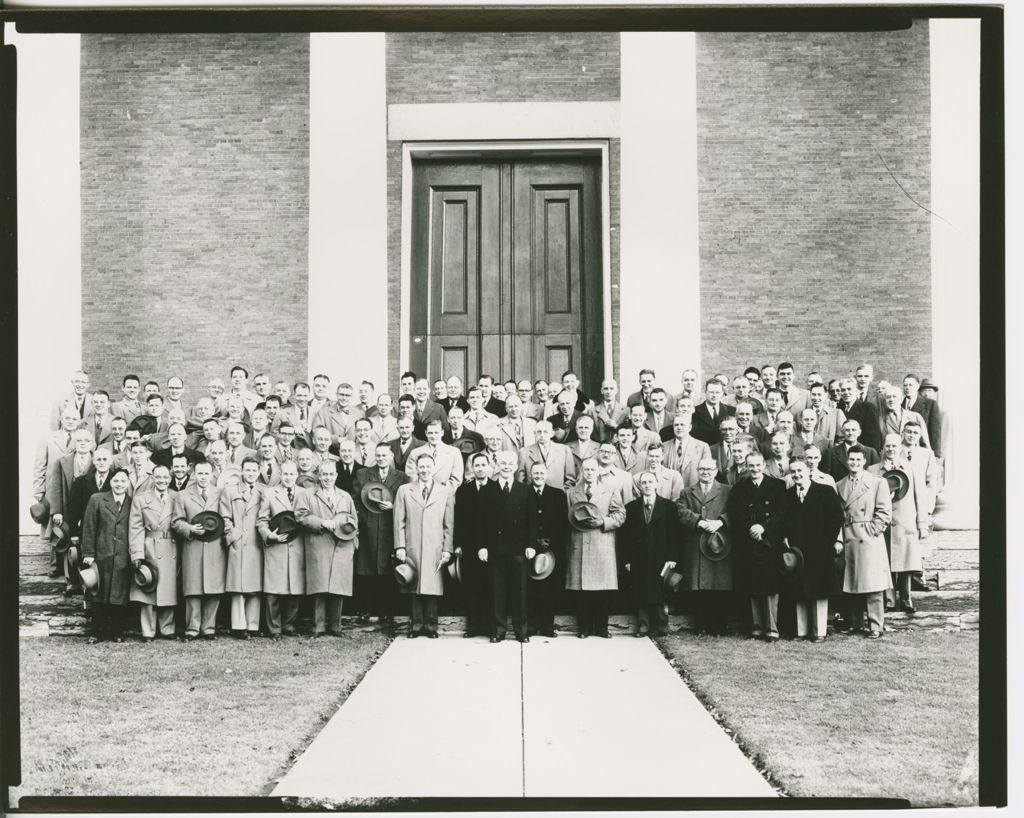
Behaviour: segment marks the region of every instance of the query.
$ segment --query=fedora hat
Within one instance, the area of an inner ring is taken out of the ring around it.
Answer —
[[[71,531],[70,524],[65,521],[60,524],[53,527],[52,532],[56,537],[53,546],[56,553],[63,554],[67,551],[71,544]]]
[[[94,562],[93,564],[81,569],[79,575],[82,586],[85,593],[95,593],[99,587],[99,572]]]
[[[150,415],[138,415],[128,425],[126,430],[138,430],[141,435],[150,435],[156,432],[158,424],[157,419]]]
[[[665,574],[664,581],[664,587],[667,592],[676,592],[684,580],[684,575],[674,569],[672,569]]]
[[[150,593],[156,589],[159,581],[159,570],[156,564],[151,560],[147,558],[143,558],[139,565],[133,571],[133,581],[143,592]]]
[[[73,570],[77,568],[81,561],[81,550],[79,545],[72,544],[67,550],[66,555],[69,565]]]
[[[554,555],[549,551],[544,551],[536,554],[530,564],[530,579],[543,580],[551,576],[556,566],[556,560]]]
[[[900,469],[890,469],[882,473],[887,482],[891,493],[892,500],[896,501],[901,500],[905,497],[909,488],[909,479],[906,473]]]
[[[461,584],[462,580],[461,555],[454,555],[448,563],[446,567],[447,572],[450,579]]]
[[[580,531],[585,531],[592,530],[598,527],[595,523],[599,523],[603,518],[597,505],[592,502],[581,500],[573,503],[570,512],[570,522],[574,528]]]
[[[781,553],[778,558],[776,564],[777,572],[784,577],[793,577],[797,576],[801,573],[803,565],[803,553],[798,547],[792,546],[789,549]]]
[[[389,502],[393,503],[394,499],[392,491],[384,484],[378,481],[374,481],[368,483],[362,487],[360,495],[364,506],[372,513],[378,514],[386,511],[379,506],[383,502]]]
[[[279,535],[283,535],[285,543],[293,541],[299,534],[299,527],[293,510],[285,510],[274,515],[270,520],[268,525],[271,531]]]
[[[731,553],[732,543],[725,529],[721,528],[717,532],[702,531],[699,541],[699,549],[704,558],[715,562],[723,560]]]
[[[30,515],[35,522],[41,525],[45,525],[48,521],[50,516],[50,505],[47,498],[43,497],[40,501],[32,504],[29,510]]]
[[[224,519],[219,513],[207,510],[198,513],[191,519],[191,524],[203,525],[204,533],[195,538],[205,542],[211,542],[216,540],[223,536],[224,530]]]
[[[919,389],[932,389],[936,391],[940,391],[938,385],[934,383],[931,379],[925,378],[920,382]]]
[[[358,531],[358,521],[354,514],[343,512],[334,518],[340,523],[335,532],[338,538],[346,541],[354,539],[357,535]]]
[[[415,585],[417,574],[415,567],[407,562],[397,564],[394,571],[395,577],[398,583],[402,587],[409,587]]]

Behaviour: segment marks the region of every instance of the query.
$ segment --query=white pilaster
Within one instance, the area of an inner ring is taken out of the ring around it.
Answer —
[[[637,378],[640,368],[654,368],[658,384],[674,393],[680,389],[679,379],[683,368],[701,369],[697,148],[696,69],[696,34],[683,32],[621,34],[621,230],[620,263],[622,287],[620,321],[620,390],[624,396],[638,388]],[[672,328],[667,334],[652,331],[657,326]]]
[[[70,375],[82,366],[81,281],[81,219],[79,154],[79,96],[80,38],[78,34],[17,34],[13,24],[5,24],[6,40],[17,48],[18,76],[17,101],[18,201],[19,467],[19,526],[22,533],[39,532],[26,511],[33,500],[31,493],[33,460],[37,444],[46,431],[52,402],[62,393],[70,390]]]
[[[310,39],[309,349],[309,373],[326,372],[334,383],[348,379],[355,387],[364,377],[376,383],[379,392],[387,387],[387,243],[385,41],[382,33],[312,33]]]
[[[931,141],[931,209],[936,215],[931,218],[932,330],[933,379],[940,386],[939,403],[950,422],[951,438],[946,450],[946,487],[935,523],[945,528],[973,528],[978,526],[979,458],[979,331],[979,121],[980,25],[978,20],[930,20]]]

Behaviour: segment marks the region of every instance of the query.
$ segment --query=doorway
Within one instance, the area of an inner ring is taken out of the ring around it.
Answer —
[[[601,166],[600,157],[533,154],[524,157],[513,154],[413,158],[411,209],[408,320],[410,368],[432,380],[458,375],[468,385],[484,372],[498,379],[559,379],[567,368],[576,371],[585,385],[596,391],[605,370],[604,296],[602,283]]]

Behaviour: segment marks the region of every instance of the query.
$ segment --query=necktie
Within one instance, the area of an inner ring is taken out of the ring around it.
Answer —
[[[536,494],[538,498],[542,498],[543,493],[543,489],[536,489]]]
[[[103,475],[97,473],[96,478],[97,490],[102,490],[103,480]]]
[[[289,502],[293,502],[294,500],[294,489],[292,488],[288,488],[287,491]]]
[[[503,493],[507,496],[505,497],[509,496],[510,492],[510,486],[508,483],[504,483],[503,486]]]
[[[652,505],[650,502],[645,500],[645,519],[648,524],[651,520],[652,512]]]
[[[592,489],[588,486],[585,491],[585,496],[588,501],[592,499]]]
[[[803,486],[797,486],[797,495],[800,503],[804,503],[805,494],[805,490]]]
[[[204,487],[200,492],[201,497],[204,502],[204,503],[208,500],[207,491]]]
[[[250,486],[246,485],[244,492],[244,497],[247,503],[251,497],[252,491]]]
[[[122,508],[123,503],[123,499],[118,499],[120,500],[116,500],[116,503],[118,512],[120,512]]]
[[[683,446],[681,442],[677,445],[677,456],[681,459],[683,455]]]
[[[908,462],[912,461],[912,449],[907,449],[907,458]]]
[[[366,463],[368,458],[367,455],[367,449],[364,445],[361,448],[361,459],[364,464]]]
[[[428,498],[430,489],[430,485],[425,485],[422,492],[422,497],[425,502]]]
[[[782,395],[783,403],[787,405],[788,405],[789,401],[788,400],[788,390],[784,390],[782,391]]]
[[[65,436],[65,449],[70,448],[72,436],[71,433],[66,433]]]

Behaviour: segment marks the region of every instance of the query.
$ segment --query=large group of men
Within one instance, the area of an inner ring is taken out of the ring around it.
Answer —
[[[217,639],[218,610],[226,603],[235,637],[295,635],[302,599],[311,598],[314,635],[342,635],[342,602],[356,594],[362,599],[360,621],[390,622],[395,588],[410,596],[409,637],[437,637],[438,599],[456,588],[466,615],[465,636],[503,640],[509,628],[524,643],[533,634],[555,637],[554,614],[564,598],[573,597],[579,637],[608,636],[608,614],[617,600],[629,602],[636,636],[665,634],[669,595],[680,591],[692,601],[700,631],[722,635],[731,613],[739,613],[753,638],[779,639],[779,595],[794,605],[797,637],[823,642],[830,621],[843,630],[881,637],[886,609],[913,612],[912,583],[919,580],[941,475],[942,420],[935,385],[909,373],[899,386],[874,382],[871,365],[828,383],[815,371],[798,387],[791,362],[700,380],[694,370],[683,371],[678,395],[658,386],[654,370],[639,372],[639,389],[623,399],[611,378],[590,398],[572,371],[557,381],[496,382],[486,374],[467,389],[458,376],[432,382],[409,371],[402,375],[397,400],[366,382],[332,384],[327,374],[292,385],[233,366],[228,384],[211,377],[206,394],[191,402],[178,376],[162,385],[126,374],[118,397],[91,387],[87,372],[74,372],[71,392],[57,399],[35,463],[32,514],[50,548],[50,577],[66,576],[68,595],[83,591],[95,641],[123,641],[127,603],[138,602],[141,638]]]

